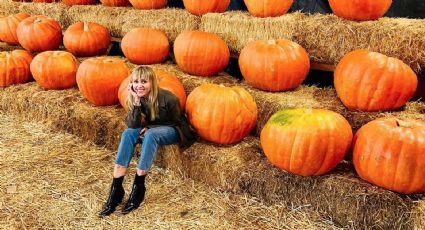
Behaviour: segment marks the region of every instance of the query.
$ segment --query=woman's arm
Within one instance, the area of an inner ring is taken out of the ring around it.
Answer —
[[[125,119],[125,121],[126,125],[130,128],[141,128],[144,122],[143,109],[143,107],[141,106],[133,106],[133,109],[129,110]]]

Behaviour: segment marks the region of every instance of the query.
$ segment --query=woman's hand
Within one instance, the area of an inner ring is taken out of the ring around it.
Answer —
[[[146,126],[145,128],[141,129],[140,133],[139,134],[139,138],[142,139],[143,139],[145,134],[148,129]]]
[[[128,85],[128,89],[129,93],[133,96],[134,101],[134,105],[140,105],[140,99],[136,92],[134,90],[131,83]]]

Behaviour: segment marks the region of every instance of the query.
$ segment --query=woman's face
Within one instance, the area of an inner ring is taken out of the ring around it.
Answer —
[[[151,89],[151,81],[150,81],[146,79],[141,79],[135,78],[134,80],[133,78],[132,84],[133,88],[136,93],[138,97],[146,97],[148,96]]]

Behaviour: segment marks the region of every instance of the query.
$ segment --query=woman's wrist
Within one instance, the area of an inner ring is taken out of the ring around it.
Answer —
[[[141,104],[141,103],[140,99],[136,99],[133,101],[133,105],[136,106],[140,106]]]

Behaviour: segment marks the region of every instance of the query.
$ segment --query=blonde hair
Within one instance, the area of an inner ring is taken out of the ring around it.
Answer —
[[[145,80],[151,82],[151,88],[148,96],[147,101],[148,108],[146,108],[150,113],[150,120],[153,121],[155,120],[158,114],[158,95],[159,89],[157,81],[156,75],[152,68],[147,66],[137,66],[133,71],[130,76],[130,86],[135,80],[142,81],[140,80]],[[126,100],[126,103],[129,109],[132,110],[134,106],[134,100],[133,96],[129,93]],[[143,100],[142,97],[141,100]]]

